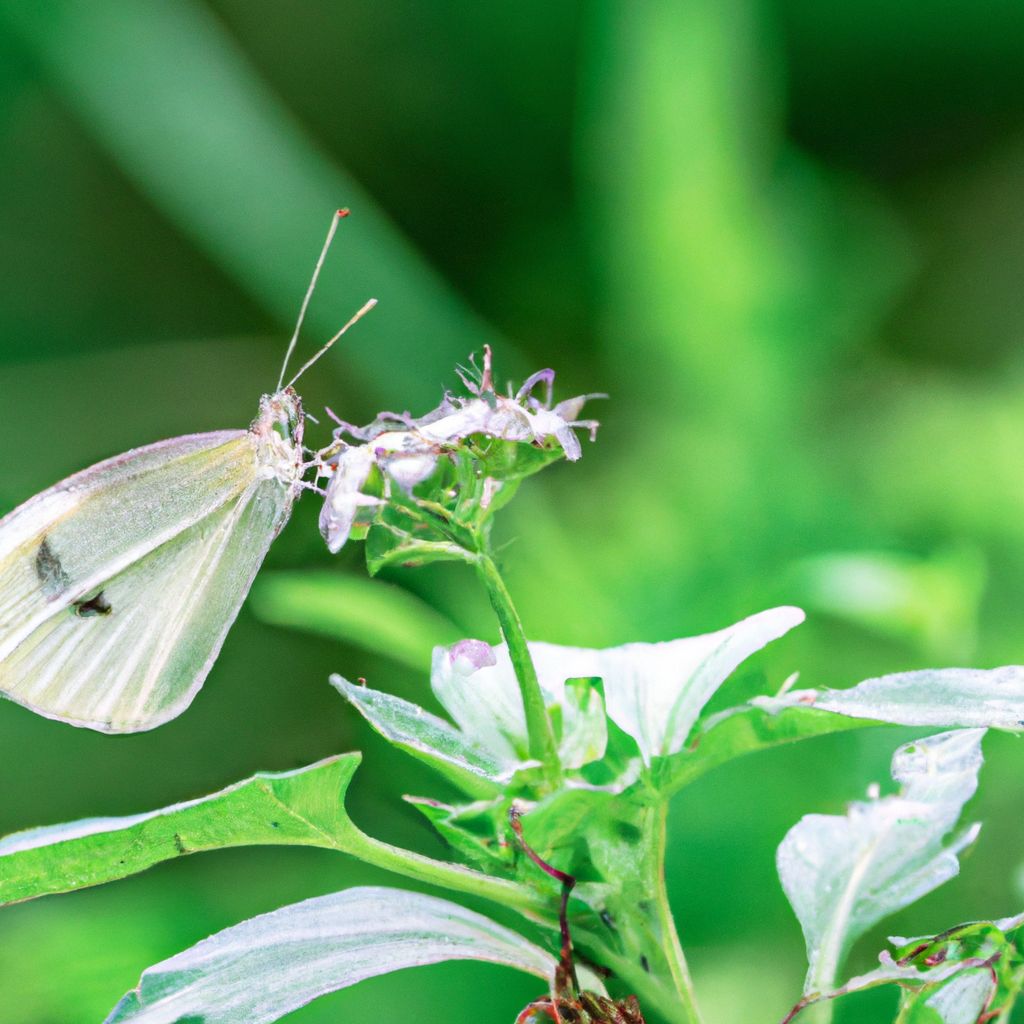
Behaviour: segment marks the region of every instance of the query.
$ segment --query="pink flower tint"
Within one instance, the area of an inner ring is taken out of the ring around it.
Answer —
[[[448,657],[452,666],[461,672],[467,674],[486,667],[494,666],[497,661],[494,649],[485,642],[473,639],[465,639],[451,646],[448,651]]]

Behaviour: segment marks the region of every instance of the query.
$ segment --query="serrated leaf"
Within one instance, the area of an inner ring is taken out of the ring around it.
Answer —
[[[1024,730],[1024,666],[1006,666],[990,670],[954,668],[896,673],[866,680],[849,689],[841,690],[824,689],[795,691],[781,698],[755,698],[752,703],[773,713],[798,704],[842,715],[902,725],[997,728],[1014,731]]]
[[[985,730],[965,730],[942,734],[901,746],[893,756],[892,775],[901,788],[899,794],[852,805],[846,816],[807,815],[788,832],[778,850],[777,863],[781,882],[805,934],[809,965],[804,993],[825,992],[833,987],[837,969],[852,943],[876,922],[906,906],[958,873],[957,853],[977,836],[976,825],[943,846],[944,837],[952,830],[966,801],[974,794],[982,758],[980,744]]]
[[[362,837],[344,811],[344,795],[362,756],[349,752],[288,773],[261,773],[213,794],[151,812],[123,817],[94,818],[19,832],[0,839],[0,903],[5,904],[96,885],[137,873],[159,862],[192,853],[240,845],[310,845],[346,850],[352,841]]]
[[[439,642],[454,642],[458,636],[456,627],[424,601],[400,587],[352,575],[314,572],[279,572],[259,575],[249,599],[250,605],[260,619],[269,623],[324,635],[384,656],[420,672],[430,664],[432,648]]]
[[[442,899],[394,889],[362,887],[307,900],[252,919],[214,935],[191,948],[145,971],[137,988],[126,995],[108,1017],[107,1024],[170,1024],[194,1018],[208,1024],[267,1024],[325,994],[391,971],[451,960],[472,959],[500,964],[536,975],[551,984],[556,959],[517,934],[479,914]]]
[[[449,723],[414,704],[393,695],[353,684],[336,674],[330,677],[331,683],[366,719],[373,728],[389,742],[431,765],[466,792],[483,796],[496,795],[519,767],[519,762],[499,758],[481,745],[474,743]]]

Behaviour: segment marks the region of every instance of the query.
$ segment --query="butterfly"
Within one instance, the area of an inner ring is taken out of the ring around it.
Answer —
[[[249,428],[180,436],[129,451],[77,473],[32,498],[0,520],[0,694],[46,717],[110,734],[149,730],[177,716],[189,705],[204,682],[270,546],[288,520],[310,466],[303,443],[304,413],[294,382],[376,302],[371,300],[285,385],[285,371],[330,243],[344,210],[339,210],[332,221],[284,359],[276,391],[261,398],[258,414]]]

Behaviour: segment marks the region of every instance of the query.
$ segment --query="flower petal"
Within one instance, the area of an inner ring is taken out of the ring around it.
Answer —
[[[320,529],[331,553],[337,553],[346,542],[350,534],[360,507],[370,504],[376,504],[378,500],[364,495],[360,491],[366,483],[374,463],[374,453],[364,445],[345,448],[339,455],[336,468],[327,486],[325,499],[320,515]]]

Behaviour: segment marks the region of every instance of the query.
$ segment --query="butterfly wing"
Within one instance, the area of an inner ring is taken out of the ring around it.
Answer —
[[[0,521],[0,692],[44,715],[102,731],[129,732],[152,728],[182,712],[198,691],[274,537],[288,519],[296,487],[261,467],[261,439],[250,429],[180,437],[128,453],[83,471],[30,500]]]

